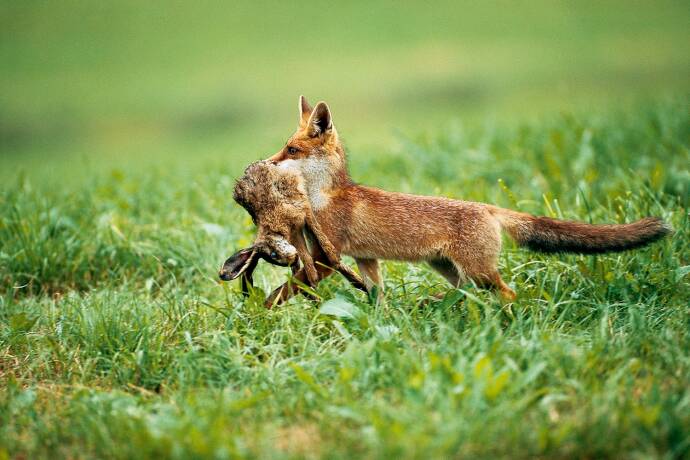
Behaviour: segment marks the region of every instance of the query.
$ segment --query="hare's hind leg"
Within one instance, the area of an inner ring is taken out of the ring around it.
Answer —
[[[340,262],[340,256],[338,251],[324,232],[312,212],[308,211],[305,217],[305,230],[309,232],[314,237],[312,241],[316,243],[320,248],[321,252],[325,255],[328,262],[331,266],[336,267]]]
[[[325,255],[329,264],[342,274],[356,288],[368,293],[369,291],[363,279],[347,266],[341,263],[339,252],[325,234],[321,228],[312,212],[307,212],[305,217],[306,223],[306,230],[310,231],[314,238],[313,240],[319,248],[321,253]]]
[[[298,254],[299,258],[303,264],[303,268],[306,274],[309,286],[314,287],[319,282],[319,277],[312,257],[310,253],[303,234],[301,230],[300,230],[293,235],[293,242]]]
[[[338,263],[335,268],[339,272],[357,289],[361,290],[368,294],[369,291],[366,285],[361,277],[356,273],[348,266],[342,263]]]

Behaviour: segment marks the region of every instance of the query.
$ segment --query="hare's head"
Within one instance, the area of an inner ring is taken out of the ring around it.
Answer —
[[[267,234],[265,235],[260,235],[252,246],[239,251],[225,261],[219,273],[220,279],[226,281],[235,279],[244,273],[250,276],[260,258],[274,265],[285,266],[290,266],[297,262],[298,257],[296,248],[282,235],[274,234]]]

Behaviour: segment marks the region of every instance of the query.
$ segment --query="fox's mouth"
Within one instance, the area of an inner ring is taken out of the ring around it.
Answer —
[[[273,160],[273,164],[274,164],[281,170],[285,170],[289,171],[300,172],[300,160],[292,159],[285,159],[281,160]]]

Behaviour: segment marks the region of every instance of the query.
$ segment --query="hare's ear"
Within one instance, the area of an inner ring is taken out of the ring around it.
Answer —
[[[239,251],[226,260],[219,273],[219,276],[221,280],[227,281],[235,279],[244,273],[254,265],[257,257],[257,252],[254,246],[246,248]]]

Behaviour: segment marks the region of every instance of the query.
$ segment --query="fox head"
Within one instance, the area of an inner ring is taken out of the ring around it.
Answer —
[[[349,176],[347,172],[345,153],[334,125],[329,107],[325,102],[319,102],[313,109],[304,96],[300,96],[298,107],[299,111],[299,125],[296,131],[288,140],[283,148],[268,159],[280,167],[297,171],[303,176],[311,205],[315,210],[327,205],[329,193],[338,187],[350,182]]]

